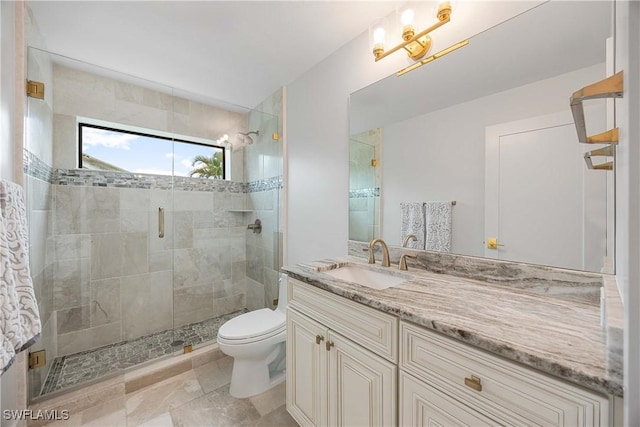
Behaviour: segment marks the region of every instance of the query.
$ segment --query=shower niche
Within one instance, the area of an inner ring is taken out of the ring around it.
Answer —
[[[277,296],[277,280],[282,261],[281,213],[282,203],[282,145],[274,136],[281,132],[282,94],[279,90],[253,109],[196,98],[189,93],[32,48],[28,48],[27,79],[45,83],[45,99],[28,98],[23,167],[28,198],[31,268],[44,332],[31,351],[46,350],[46,366],[29,371],[31,401],[124,371],[147,361],[182,353],[185,346],[197,347],[214,342],[220,324],[245,311],[269,306]],[[262,231],[259,235],[246,227],[260,218]]]

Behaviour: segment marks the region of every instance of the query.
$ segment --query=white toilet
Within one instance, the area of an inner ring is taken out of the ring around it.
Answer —
[[[246,313],[229,320],[221,326],[218,332],[217,341],[220,349],[226,354],[234,358],[234,362],[230,387],[230,394],[237,398],[245,398],[259,394],[279,384],[285,380],[287,278],[286,274],[281,274],[279,281],[279,289],[278,306],[273,310],[266,308]]]

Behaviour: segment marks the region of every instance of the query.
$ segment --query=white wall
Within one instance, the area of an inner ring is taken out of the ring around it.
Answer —
[[[368,42],[367,31],[338,50],[289,85],[287,91],[287,201],[287,264],[329,257],[346,255],[348,234],[348,140],[349,136],[348,115],[348,95],[408,65],[403,53],[396,53],[375,64]],[[436,52],[444,48],[531,8],[536,2],[500,2],[499,8],[490,2],[465,2],[466,12],[454,16],[455,22],[439,29],[432,51]]]
[[[640,102],[640,3],[635,1],[616,1],[616,71],[624,70],[624,98],[616,102],[616,112],[617,126],[621,128],[620,139],[617,151],[616,176],[617,193],[616,210],[616,278],[624,300],[625,312],[624,361],[625,425],[634,426],[640,425],[640,350]]]
[[[387,243],[397,245],[401,244],[400,229],[400,203],[408,201],[447,200],[456,200],[457,204],[453,209],[452,253],[479,256],[484,256],[485,208],[485,127],[494,125],[564,111],[569,113],[568,96],[579,88],[605,77],[604,63],[477,99],[396,123],[384,127],[383,157],[382,206],[383,217],[382,236]],[[576,151],[588,151],[588,147],[578,147],[576,143]]]

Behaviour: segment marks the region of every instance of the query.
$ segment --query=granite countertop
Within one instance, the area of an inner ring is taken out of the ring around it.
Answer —
[[[386,268],[367,264],[361,257],[345,257],[286,267],[282,268],[289,276],[309,284],[433,330],[487,351],[521,363],[551,375],[602,393],[622,396],[621,343],[606,334],[608,329],[601,326],[601,313],[599,303],[554,297],[553,288],[544,294],[528,292],[526,288],[501,285],[473,279],[410,268],[409,272],[399,272],[396,265]],[[346,264],[356,264],[409,278],[406,282],[391,288],[377,290],[334,278],[324,272]]]

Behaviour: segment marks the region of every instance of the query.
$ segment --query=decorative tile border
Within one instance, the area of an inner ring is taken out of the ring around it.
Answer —
[[[246,184],[246,188],[245,193],[251,193],[271,190],[276,189],[283,189],[283,178],[281,175],[279,176],[272,177],[250,182]]]
[[[173,189],[185,191],[205,191],[239,193],[244,193],[245,184],[236,182],[221,180],[171,176],[104,171],[77,169],[55,169],[52,184],[61,185],[92,186],[126,188],[159,189],[169,190]]]
[[[380,197],[380,188],[378,187],[374,187],[376,188],[371,188],[352,190],[349,191],[349,198],[361,198]]]
[[[23,152],[23,170],[25,174],[49,183],[51,183],[54,172],[53,168],[49,165],[36,156],[36,155],[25,149]]]
[[[89,186],[125,188],[160,189],[168,190],[225,192],[239,194],[259,192],[283,188],[283,176],[279,176],[267,178],[246,183],[223,180],[195,178],[190,177],[141,174],[126,172],[104,171],[85,169],[54,169],[41,160],[34,154],[25,149],[23,153],[23,169],[26,174],[56,185]]]

